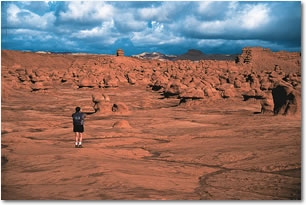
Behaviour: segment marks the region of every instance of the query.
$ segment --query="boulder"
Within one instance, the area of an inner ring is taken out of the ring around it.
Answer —
[[[221,85],[217,88],[221,91],[230,90],[234,89],[234,85],[227,83]]]
[[[188,88],[186,89],[179,94],[179,97],[182,98],[188,98],[197,99],[201,99],[205,97],[204,94],[205,93],[201,90],[194,88]]]
[[[94,103],[93,108],[95,112],[95,113],[104,114],[110,114],[112,111],[112,103],[111,105],[110,100],[108,96],[108,95],[101,93],[96,93],[92,94],[92,102]]]
[[[235,80],[236,81],[238,74],[235,72],[231,73],[230,73],[228,77],[228,83],[233,84],[234,84]]]
[[[250,84],[247,82],[243,82],[245,83],[241,83],[241,87],[240,90],[239,88],[240,92],[244,92],[244,93],[249,91],[251,88],[250,89]]]
[[[250,84],[251,88],[256,89],[256,88],[260,88],[260,83],[258,79],[259,78],[254,78],[252,82]]]
[[[166,97],[175,95],[179,95],[183,90],[187,88],[187,86],[182,84],[179,80],[173,80],[169,82],[164,92],[164,94]]]
[[[120,83],[124,83],[128,82],[126,77],[122,74],[118,74],[120,75],[116,75],[116,77],[119,81]]]
[[[295,90],[291,87],[280,85],[278,85],[278,86],[272,89],[272,93],[273,97],[274,107],[273,111],[275,115],[281,114],[284,115],[293,115],[298,114],[300,113],[301,105],[301,94],[297,91]]]
[[[122,120],[115,122],[112,127],[115,128],[132,128],[129,123],[129,122],[125,120]]]
[[[192,81],[192,77],[188,76],[184,77],[183,76],[183,80],[182,78],[181,83],[187,86],[187,84],[188,86],[191,81]]]
[[[222,90],[221,95],[224,99],[225,98],[235,97],[237,95],[234,89],[227,89],[223,91]]]
[[[264,91],[263,91],[258,88],[254,89],[252,89],[246,90],[244,91],[240,90],[241,95],[243,96],[244,100],[245,101],[251,98],[256,99],[263,99],[265,95],[266,95]]]
[[[119,82],[118,78],[117,78],[114,76],[109,75],[110,76],[106,76],[104,79],[104,87],[118,87]]]
[[[128,114],[129,112],[128,106],[124,103],[115,103],[117,104],[113,104],[112,107],[112,112],[116,113],[117,114]]]
[[[225,75],[221,75],[220,77],[219,75],[219,79],[221,86],[223,84],[227,84],[228,83],[228,79]]]
[[[274,112],[274,105],[272,93],[270,92],[271,93],[267,93],[262,97],[264,98],[260,101],[261,105],[261,113],[264,114],[273,114]]]
[[[237,88],[241,88],[242,84],[243,83],[239,80],[238,79],[234,80],[234,87]]]
[[[153,84],[152,89],[152,90],[157,91],[158,91],[167,87],[168,80],[159,79]]]
[[[98,103],[95,103],[93,107],[93,108],[95,112],[95,113],[100,114],[111,114],[112,112],[112,108],[113,104],[109,102],[102,101]]]
[[[220,81],[219,78],[218,78],[214,76],[209,76],[204,78],[206,82],[211,83],[209,84],[213,87],[218,87],[216,86],[220,85]]]
[[[95,93],[93,94],[92,95],[92,101],[95,103],[106,102],[110,102],[110,99],[108,95],[101,93]]]
[[[263,90],[268,90],[272,88],[272,84],[271,83],[268,79],[265,78],[261,80],[260,83],[260,89]]]
[[[65,82],[69,80],[71,80],[71,76],[67,73],[66,73],[62,76],[61,81],[61,82]]]
[[[80,79],[79,84],[78,83],[79,88],[86,87],[95,87],[96,84],[95,83],[93,80],[87,77],[82,77],[84,78]]]
[[[127,77],[127,80],[129,84],[134,85],[138,82],[137,81],[135,74],[128,73],[126,77]]]
[[[50,87],[49,86],[45,86],[42,82],[37,82],[33,84],[31,84],[30,88],[31,86],[32,91],[46,90]]]
[[[154,72],[151,76],[151,81],[154,82],[158,79],[161,74],[159,71]]]
[[[205,86],[207,87],[204,87],[203,92],[204,90],[204,95],[208,97],[212,97],[212,96],[216,95],[216,93],[217,91],[213,88],[209,86]]]

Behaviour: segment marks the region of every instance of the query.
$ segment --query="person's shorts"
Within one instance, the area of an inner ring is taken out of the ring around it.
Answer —
[[[83,133],[84,131],[84,126],[82,125],[74,125],[73,130],[74,132],[78,132]]]

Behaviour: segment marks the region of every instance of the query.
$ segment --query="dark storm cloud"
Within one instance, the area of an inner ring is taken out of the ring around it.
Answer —
[[[29,50],[67,51],[78,52],[103,53],[113,54],[118,47],[123,48],[128,55],[137,54],[141,52],[162,52],[168,54],[181,54],[192,48],[201,50],[206,53],[239,53],[244,46],[257,46],[268,47],[274,50],[300,51],[301,43],[301,2],[211,2],[139,2],[135,1],[131,2],[71,2],[5,2],[1,1],[2,31],[2,49]]]

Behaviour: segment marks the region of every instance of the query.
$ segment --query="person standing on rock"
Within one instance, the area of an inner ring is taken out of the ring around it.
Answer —
[[[76,112],[72,114],[73,122],[73,130],[75,134],[75,148],[82,148],[82,135],[84,131],[84,120],[86,116],[84,113],[80,112],[81,110],[81,108],[79,107],[77,107],[75,108]]]

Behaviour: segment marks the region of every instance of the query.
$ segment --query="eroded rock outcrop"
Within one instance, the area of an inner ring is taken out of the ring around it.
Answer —
[[[3,51],[4,56],[13,54],[17,56],[14,63],[4,61],[2,68],[2,81],[8,84],[13,84],[16,89],[28,91],[36,91],[49,89],[54,87],[59,88],[67,86],[74,88],[101,89],[109,89],[124,86],[141,86],[159,92],[167,98],[176,98],[181,99],[181,103],[193,101],[190,105],[195,104],[199,101],[213,101],[219,98],[244,100],[253,99],[262,104],[262,110],[267,113],[273,107],[274,114],[274,104],[281,104],[275,110],[277,114],[298,113],[300,108],[299,104],[301,87],[300,53],[274,52],[259,47],[251,48],[244,48],[237,61],[223,61],[205,60],[195,61],[183,60],[171,61],[143,60],[135,58],[103,55],[67,55],[45,54],[43,60],[39,54],[14,51]],[[93,97],[95,113],[119,114],[128,112],[127,106],[117,103],[112,103],[101,95]],[[275,94],[273,103],[271,101],[272,89]],[[47,66],[46,59],[51,62],[53,66]],[[279,98],[284,98],[284,102],[280,102]],[[276,94],[278,91],[285,94]],[[277,88],[278,85],[285,88]],[[25,59],[24,62],[18,59]],[[287,90],[291,88],[292,92]]]
[[[282,85],[279,85],[272,89],[272,93],[273,97],[274,107],[273,111],[275,115],[279,114],[286,115],[294,115],[299,113],[301,108],[300,105],[301,98],[301,94],[297,91],[290,87]]]
[[[118,49],[116,53],[118,57],[119,56],[124,56],[124,51],[122,49]]]
[[[95,111],[95,113],[102,114],[108,114],[112,112],[112,104],[108,95],[101,93],[94,93],[96,94],[92,94],[92,102],[94,103],[93,107]]]

